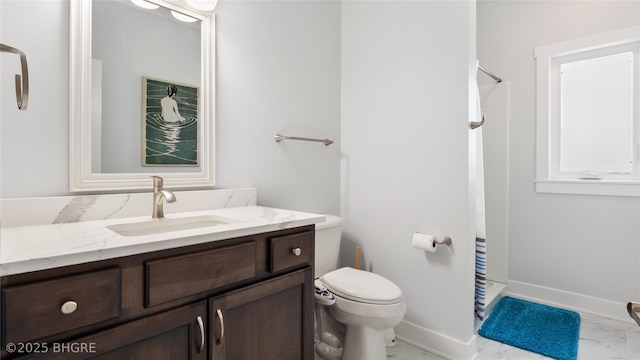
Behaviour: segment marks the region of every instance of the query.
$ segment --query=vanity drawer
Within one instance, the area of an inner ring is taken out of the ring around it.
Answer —
[[[274,272],[303,264],[311,264],[314,258],[314,231],[308,231],[306,232],[271,238],[270,241],[270,271]]]
[[[24,285],[9,287],[2,289],[2,298],[3,302],[2,311],[4,344],[30,341],[71,330],[120,316],[120,289],[121,277],[119,268],[111,268],[105,270],[38,282]]]
[[[145,306],[148,307],[175,300],[255,277],[256,273],[256,243],[253,241],[215,249],[150,261],[145,262],[146,283],[145,294]]]

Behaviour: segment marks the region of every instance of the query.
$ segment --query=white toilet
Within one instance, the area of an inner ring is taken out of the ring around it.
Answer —
[[[382,276],[369,272],[346,267],[337,269],[338,257],[342,227],[342,218],[327,214],[327,222],[316,224],[315,253],[316,316],[319,340],[316,344],[316,352],[323,358],[329,360],[386,360],[385,331],[399,324],[405,314],[406,308],[401,289],[392,282]]]

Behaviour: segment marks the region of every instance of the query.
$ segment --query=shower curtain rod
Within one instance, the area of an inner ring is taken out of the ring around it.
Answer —
[[[488,71],[478,64],[478,69],[480,70],[492,78],[498,83],[502,82],[502,79],[498,77],[492,73]]]

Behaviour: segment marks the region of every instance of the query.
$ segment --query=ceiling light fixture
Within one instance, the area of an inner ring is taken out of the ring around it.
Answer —
[[[171,15],[172,13],[173,17],[181,21],[185,22],[189,22],[189,23],[193,22],[198,21],[197,19],[178,12],[171,10]]]
[[[158,9],[159,7],[159,5],[154,4],[144,0],[131,0],[131,2],[140,7],[146,9]]]
[[[186,0],[187,4],[192,7],[196,9],[206,11],[210,11],[214,9],[217,3],[217,0]]]

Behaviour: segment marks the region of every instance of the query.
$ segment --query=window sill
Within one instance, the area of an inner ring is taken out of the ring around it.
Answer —
[[[582,180],[548,179],[536,180],[536,192],[541,193],[575,194],[588,195],[621,196],[640,197],[640,181],[627,181],[605,180]]]

